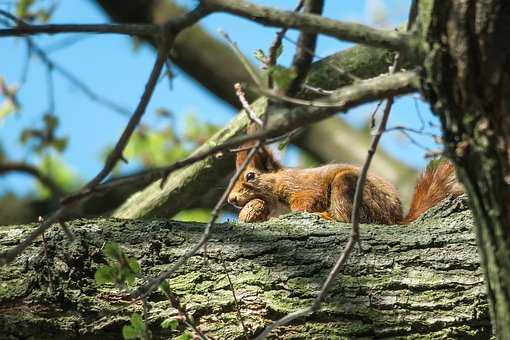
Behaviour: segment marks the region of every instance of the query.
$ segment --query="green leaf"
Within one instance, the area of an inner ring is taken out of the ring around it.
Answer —
[[[296,74],[294,70],[286,68],[280,65],[274,65],[269,68],[268,72],[272,76],[275,83],[278,89],[283,92],[287,91],[290,86],[292,82],[296,77]]]
[[[162,321],[161,326],[161,327],[165,329],[169,329],[173,330],[177,328],[179,323],[176,319],[166,319]]]
[[[19,0],[16,10],[17,16],[21,18],[24,18],[28,15],[28,11],[31,5],[32,6],[34,4],[35,0]]]
[[[124,325],[122,329],[122,334],[124,339],[135,339],[139,337],[138,331],[133,327],[129,325]]]
[[[128,259],[128,264],[130,268],[133,273],[138,274],[141,270],[140,264],[139,264],[137,259],[132,257]]]
[[[109,266],[103,265],[97,269],[95,275],[95,280],[97,284],[114,283],[116,279],[118,272],[116,268]]]
[[[164,280],[159,286],[160,289],[167,295],[171,295],[170,285],[169,285],[168,281]]]
[[[256,49],[254,53],[255,58],[261,62],[261,63],[266,64],[267,62],[267,58],[265,54],[261,49]]]
[[[123,253],[120,247],[117,243],[109,242],[107,242],[104,247],[103,252],[106,256],[107,258],[114,259],[118,259]]]
[[[131,325],[136,329],[140,331],[144,331],[145,329],[145,325],[142,316],[138,313],[133,313],[131,317]]]
[[[17,110],[16,106],[14,104],[10,99],[5,99],[0,105],[0,123],[9,115],[16,112]]]
[[[191,333],[187,331],[178,336],[173,339],[175,340],[191,340],[193,337]]]

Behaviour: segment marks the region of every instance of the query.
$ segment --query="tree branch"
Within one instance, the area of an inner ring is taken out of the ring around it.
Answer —
[[[4,29],[0,29],[0,37],[5,37],[20,36],[42,34],[73,33],[115,34],[145,37],[156,37],[160,32],[160,26],[153,24],[49,24],[47,25],[26,25]]]
[[[301,89],[301,87],[306,78],[312,64],[314,57],[317,39],[317,35],[313,33],[300,32],[297,44],[297,49],[293,58],[292,67],[296,74],[295,78],[292,82],[287,93],[287,94],[294,97]],[[317,14],[319,15],[323,12],[324,0],[305,0],[303,12],[308,13]]]
[[[36,167],[26,163],[20,162],[2,161],[4,162],[0,162],[0,174],[5,174],[11,172],[20,172],[28,174],[38,179],[41,183],[43,185],[49,189],[52,194],[53,199],[58,199],[63,195],[63,191],[53,179],[43,173]]]
[[[173,52],[170,57],[174,63],[219,98],[237,108],[242,108],[232,88],[235,83],[252,84],[252,81],[242,64],[229,47],[213,37],[197,24],[183,31],[176,39]],[[360,45],[331,55],[312,64],[307,81],[308,85],[329,90],[350,84],[360,78],[370,78],[385,72],[391,64],[393,53],[389,51]],[[364,151],[370,142],[369,136],[364,132],[350,126],[341,118],[335,117],[310,126],[291,141],[305,151],[318,162],[326,162],[337,161],[361,164]],[[182,14],[185,10],[170,1],[162,0],[132,0],[127,3],[122,0],[95,0],[113,20],[126,23],[159,22]],[[414,186],[415,170],[381,150],[374,160],[374,166],[378,169],[378,173],[396,184],[403,194],[404,202]],[[186,192],[195,192],[195,198],[203,195],[203,189],[217,184],[218,180],[233,169],[226,159],[221,162],[214,162],[219,167],[215,181],[202,177],[197,180],[205,185],[194,186]],[[301,95],[311,99],[315,94],[305,90]],[[248,90],[247,96],[250,101],[255,97]],[[411,69],[414,65],[407,64],[406,68]],[[193,200],[192,195],[186,199]],[[217,64],[217,60],[225,61]]]
[[[445,202],[411,225],[400,226],[364,225],[363,241],[367,246],[363,253],[355,249],[349,265],[335,284],[322,311],[315,315],[301,318],[275,334],[275,339],[296,334],[308,339],[349,338],[489,338],[491,334],[485,284],[480,266],[472,218],[465,197]],[[94,280],[94,271],[106,261],[100,250],[105,241],[117,242],[129,257],[135,257],[141,265],[143,275],[152,275],[169,269],[176,260],[201,238],[205,223],[183,223],[166,219],[154,220],[81,219],[69,222],[69,228],[75,232],[76,242],[68,243],[62,231],[55,229],[46,234],[47,245],[51,250],[45,258],[42,239],[28,249],[25,256],[0,269],[2,288],[0,292],[0,328],[6,337],[16,339],[49,338],[58,334],[63,338],[121,338],[122,327],[128,323],[131,314],[142,310],[141,303],[130,303],[129,297],[109,285],[98,285]],[[349,224],[331,223],[307,214],[292,214],[258,224],[221,223],[214,226],[207,254],[200,252],[167,281],[181,300],[186,311],[204,335],[217,339],[244,339],[244,330],[239,324],[234,300],[225,277],[223,262],[228,266],[233,283],[237,290],[238,305],[251,339],[270,322],[295,309],[306,307],[335,260],[326,254],[337,254],[348,239],[351,230]],[[162,329],[160,325],[164,319],[178,317],[169,300],[158,292],[147,298],[153,308],[148,311],[148,327],[157,339],[177,337],[180,332]],[[0,253],[33,229],[33,225],[5,226],[0,233]],[[53,276],[55,290],[49,290],[48,276]],[[144,282],[137,278],[136,285]]]
[[[320,33],[343,40],[354,42],[371,46],[387,48],[402,51],[408,52],[410,47],[408,34],[391,31],[375,29],[364,25],[353,23],[346,23],[322,17],[318,15],[305,13],[303,14],[287,11],[280,10],[276,8],[255,5],[243,0],[203,0],[200,2],[209,6],[212,12],[226,12],[240,16],[268,26],[294,28],[313,33]]]

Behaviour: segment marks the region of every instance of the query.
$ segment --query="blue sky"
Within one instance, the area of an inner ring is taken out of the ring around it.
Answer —
[[[138,102],[155,57],[152,48],[143,46],[135,51],[130,38],[114,35],[88,36],[74,35],[37,36],[36,40],[42,48],[53,48],[61,43],[72,40],[77,42],[63,49],[57,49],[49,55],[53,60],[76,75],[96,92],[132,110]],[[111,145],[116,141],[128,119],[90,100],[77,88],[55,73],[56,113],[62,122],[58,134],[71,136],[70,143],[63,156],[66,162],[85,180],[91,177],[101,168],[101,156],[106,145]],[[217,100],[178,70],[174,70],[177,74],[171,90],[166,81],[160,82],[144,117],[144,122],[154,125],[160,124],[154,112],[157,108],[164,107],[177,115],[179,129],[185,122],[179,118],[190,112],[196,113],[200,118],[222,125],[233,117],[233,109]],[[48,107],[46,75],[45,68],[36,58],[31,58],[28,79],[19,92],[19,100],[23,107],[18,114],[10,116],[0,124],[0,141],[10,158],[17,160],[35,161],[18,142],[19,133],[24,127],[37,126]],[[396,26],[406,20],[409,0],[384,1],[380,0],[354,1],[326,0],[325,15],[339,20],[359,22],[372,25]],[[257,48],[267,50],[274,38],[275,30],[224,14],[213,14],[201,23],[213,34],[218,37],[217,29],[222,28],[235,40],[246,55],[251,56]],[[26,46],[20,39],[2,38],[0,42],[0,74],[10,86],[19,82],[26,57]],[[61,1],[53,18],[52,23],[102,23],[108,20],[93,1],[77,0]],[[409,142],[398,133],[384,135],[382,142],[384,149],[418,169],[426,164],[423,155],[425,151]],[[407,97],[398,100],[392,113],[389,125],[421,126],[413,98]],[[0,193],[7,191],[27,194],[33,187],[33,179],[22,175],[0,176]],[[323,57],[351,45],[334,39],[320,37],[316,55]],[[371,104],[349,111],[344,117],[355,126],[362,127],[375,104]],[[297,0],[250,0],[256,3],[267,5],[277,3],[280,8],[292,8]],[[279,62],[287,66],[292,57],[293,45],[286,41],[284,52]],[[425,120],[436,122],[427,105],[418,100],[421,113]],[[415,136],[420,143],[431,148],[436,147],[430,138],[423,136]],[[14,1],[0,0],[0,8],[13,11]],[[195,1],[177,1],[190,7]],[[297,32],[289,32],[288,37],[295,40]],[[386,13],[384,23],[379,18],[379,13]]]

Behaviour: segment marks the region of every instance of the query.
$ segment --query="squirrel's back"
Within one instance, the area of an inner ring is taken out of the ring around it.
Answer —
[[[423,174],[419,178],[416,185],[409,211],[405,218],[403,219],[402,224],[406,224],[415,220],[430,208],[434,206],[447,197],[451,195],[458,196],[464,192],[462,186],[458,182],[455,175],[455,170],[453,164],[448,161],[440,161],[439,164],[433,164],[429,165]]]

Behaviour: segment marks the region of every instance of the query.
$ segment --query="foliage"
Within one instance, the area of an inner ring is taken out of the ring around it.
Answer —
[[[125,339],[150,339],[149,332],[146,326],[142,317],[139,313],[133,313],[130,319],[130,324],[123,326],[122,330],[122,334]]]
[[[17,17],[25,21],[38,21],[45,22],[49,21],[55,10],[57,6],[57,1],[53,1],[53,2],[42,7],[36,8],[36,0],[19,0],[16,7],[16,13]],[[44,2],[40,1],[38,2],[43,4],[44,6]]]
[[[41,173],[53,179],[58,186],[60,188],[65,192],[70,192],[79,187],[80,181],[77,175],[65,162],[61,157],[59,153],[50,152],[42,156],[38,165],[38,167]],[[37,197],[42,198],[50,198],[52,194],[49,189],[38,181],[36,181],[36,189]]]
[[[188,114],[185,121],[186,125],[185,131],[180,136],[171,122],[173,121],[169,120],[160,128],[152,128],[147,125],[141,125],[133,135],[125,150],[125,156],[129,159],[135,159],[144,167],[162,166],[170,164],[189,155],[197,146],[201,144],[211,136],[218,130],[218,126],[205,122],[201,121],[193,114]]]
[[[68,144],[68,137],[59,137],[56,135],[56,131],[59,125],[59,118],[53,114],[48,113],[43,115],[43,126],[39,128],[27,128],[23,130],[20,136],[20,142],[23,144],[30,145],[36,153],[41,154],[47,149],[51,148],[59,152],[64,152]]]
[[[95,279],[98,284],[113,283],[117,286],[123,287],[127,284],[132,285],[142,269],[136,258],[127,256],[122,250],[118,244],[107,242],[103,251],[109,265],[103,265],[98,268],[95,274]]]

